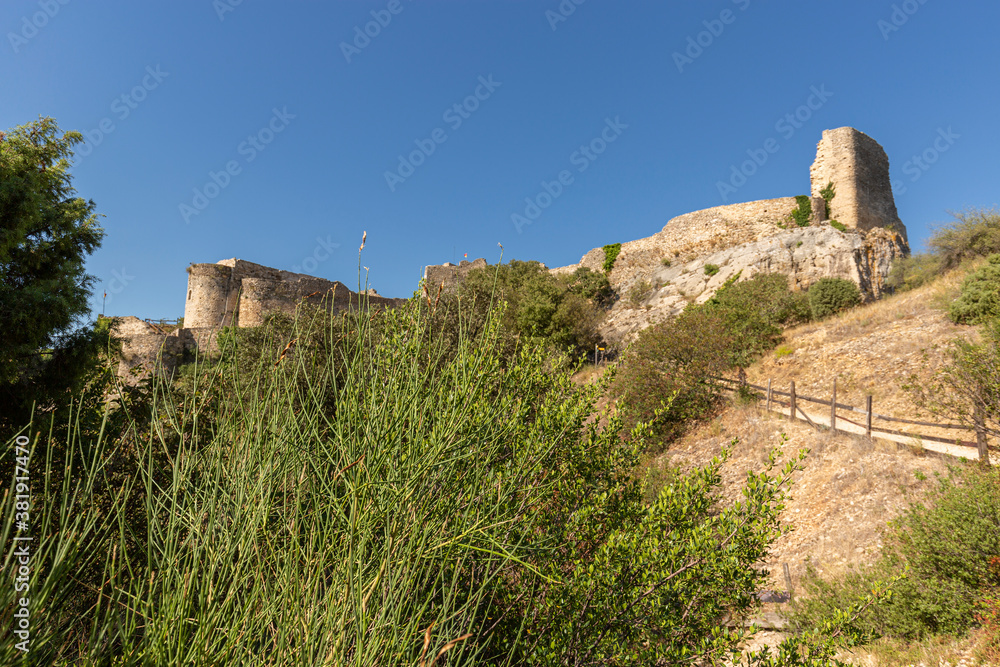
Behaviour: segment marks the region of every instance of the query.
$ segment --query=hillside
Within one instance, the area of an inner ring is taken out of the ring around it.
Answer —
[[[795,526],[793,532],[779,539],[766,565],[770,570],[773,589],[786,590],[781,564],[788,563],[794,587],[800,592],[807,561],[828,577],[856,564],[872,560],[879,553],[884,526],[935,485],[935,475],[945,475],[955,458],[895,442],[816,429],[802,421],[790,422],[785,416],[765,410],[762,404],[748,406],[731,403],[714,418],[692,430],[653,462],[654,469],[677,465],[683,469],[703,465],[736,438],[729,461],[723,466],[723,496],[736,501],[747,470],[762,471],[769,450],[777,446],[790,456],[803,447],[810,450],[787,503],[784,519]],[[853,309],[825,321],[798,326],[785,332],[785,343],[748,370],[749,381],[784,388],[794,379],[800,393],[828,399],[832,378],[838,379],[838,402],[864,406],[864,396],[872,393],[878,413],[907,418],[940,421],[920,412],[902,385],[912,377],[918,382],[926,381],[946,358],[945,345],[953,338],[974,336],[974,328],[953,325],[942,309],[953,299],[966,272],[951,272],[929,285]]]

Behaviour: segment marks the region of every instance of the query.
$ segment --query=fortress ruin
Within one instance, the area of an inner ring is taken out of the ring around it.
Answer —
[[[847,227],[862,230],[868,230],[878,227],[897,231],[906,239],[906,232],[897,212],[891,188],[888,157],[883,148],[871,137],[851,127],[843,127],[824,131],[817,148],[817,156],[810,170],[812,197],[820,197],[820,191],[829,183],[833,183],[836,193],[828,212],[829,218],[835,219]]]
[[[381,297],[372,289],[358,294],[339,282],[281,270],[234,258],[211,264],[193,264],[188,267],[188,285],[183,326],[170,331],[134,317],[121,318],[114,330],[124,341],[119,373],[123,377],[131,375],[132,369],[138,369],[138,377],[144,377],[158,365],[166,375],[172,373],[183,360],[196,352],[204,355],[218,353],[216,340],[219,329],[227,326],[250,327],[263,325],[268,314],[277,313],[293,316],[300,304],[307,303],[324,307],[334,314],[364,306],[372,308],[390,308],[399,306],[407,300]]]
[[[844,277],[858,284],[866,300],[881,296],[893,261],[909,252],[904,225],[899,218],[891,190],[888,155],[874,139],[851,127],[824,130],[810,172],[811,192],[807,200],[788,197],[714,207],[674,217],[659,232],[647,238],[624,242],[608,280],[619,295],[630,295],[613,306],[602,328],[607,341],[621,340],[656,321],[673,316],[691,302],[704,302],[730,277],[750,278],[761,271],[787,273],[792,289],[805,289],[821,277]],[[122,362],[123,372],[136,365],[151,369],[159,358],[165,371],[170,373],[187,354],[216,352],[216,333],[223,326],[253,327],[263,324],[268,313],[293,314],[300,303],[324,304],[334,313],[367,305],[382,308],[396,307],[406,300],[379,297],[372,289],[360,295],[338,282],[280,270],[238,259],[230,259],[211,264],[192,264],[188,269],[188,285],[183,327],[170,332],[136,318],[126,318],[118,323],[118,334],[127,339]],[[472,270],[488,266],[484,259],[426,266],[423,280],[429,290],[451,290]],[[601,247],[592,249],[576,264],[551,270],[556,273],[571,272],[580,266],[603,272],[604,253]],[[811,215],[807,225],[801,228],[791,218],[792,211],[801,210],[800,199]],[[828,207],[820,192],[832,183],[835,194]]]

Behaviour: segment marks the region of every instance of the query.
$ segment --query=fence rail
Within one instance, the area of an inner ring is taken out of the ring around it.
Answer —
[[[836,427],[837,419],[865,429],[867,437],[871,437],[873,432],[902,436],[928,441],[977,449],[980,460],[989,461],[989,449],[997,450],[1000,448],[988,444],[987,435],[1000,436],[1000,432],[986,428],[984,421],[980,417],[974,425],[944,424],[899,418],[875,413],[872,407],[873,400],[871,395],[866,397],[866,408],[861,408],[836,402],[836,380],[833,381],[832,399],[828,400],[796,394],[794,381],[790,381],[789,392],[773,389],[771,379],[766,387],[725,377],[711,377],[710,379],[728,384],[727,389],[734,391],[739,387],[756,390],[763,393],[753,393],[760,400],[765,400],[769,411],[772,403],[789,410],[789,416],[793,421],[800,416],[813,426],[819,428],[808,415],[797,405],[798,400],[830,407],[830,429],[845,431]],[[874,425],[873,420],[934,428],[960,430],[974,433],[976,438],[974,442],[955,438],[951,439],[935,435],[915,433]],[[858,423],[837,412],[838,410],[858,413],[864,416],[865,424]],[[787,397],[788,401],[777,400],[776,396]]]

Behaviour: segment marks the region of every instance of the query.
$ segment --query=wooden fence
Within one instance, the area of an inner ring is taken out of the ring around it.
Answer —
[[[873,433],[880,433],[904,436],[920,440],[972,448],[976,448],[981,461],[989,461],[988,449],[998,450],[996,446],[990,447],[987,435],[1000,436],[1000,432],[986,428],[983,417],[977,417],[974,425],[943,424],[898,418],[875,413],[873,409],[873,396],[867,395],[864,409],[837,402],[837,380],[833,379],[831,400],[826,400],[797,394],[794,381],[790,381],[789,392],[780,391],[772,388],[772,381],[769,379],[766,387],[727,378],[713,377],[713,379],[727,384],[726,388],[735,392],[739,387],[754,391],[758,399],[766,402],[766,409],[772,411],[772,404],[787,408],[789,417],[793,422],[800,416],[812,426],[818,428],[811,418],[797,405],[801,401],[827,406],[830,410],[830,429],[848,432],[837,428],[838,421],[843,421],[865,429],[867,437],[871,438]],[[968,441],[957,438],[950,439],[939,436],[900,430],[877,425],[877,421],[935,428],[967,431],[975,435],[975,441]],[[838,410],[859,414],[864,423],[860,423],[838,413]],[[779,400],[775,397],[786,397],[788,401]]]

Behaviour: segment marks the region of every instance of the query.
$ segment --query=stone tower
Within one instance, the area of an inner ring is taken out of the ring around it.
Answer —
[[[892,192],[889,171],[889,160],[884,150],[874,139],[850,126],[824,131],[817,148],[817,156],[810,170],[812,197],[820,197],[820,191],[831,181],[835,187],[835,195],[827,216],[848,227],[865,230],[881,227],[896,231],[906,240],[906,230],[898,215]]]

